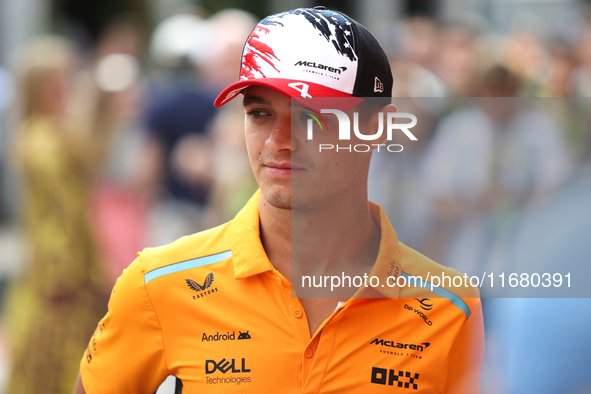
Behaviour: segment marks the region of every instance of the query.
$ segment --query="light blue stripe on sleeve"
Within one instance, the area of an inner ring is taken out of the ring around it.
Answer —
[[[457,307],[465,313],[467,320],[471,315],[471,311],[469,307],[463,299],[452,292],[446,289],[439,287],[432,286],[431,282],[424,281],[420,281],[419,284],[422,282],[422,287],[427,289],[431,291],[441,297],[445,298],[449,300]],[[408,280],[410,276],[402,271],[401,276]]]
[[[199,267],[215,263],[222,261],[232,256],[231,250],[230,250],[216,254],[202,257],[177,263],[155,269],[145,274],[145,283],[164,275],[170,274],[197,267]]]

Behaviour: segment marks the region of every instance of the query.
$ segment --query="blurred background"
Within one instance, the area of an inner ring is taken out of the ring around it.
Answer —
[[[372,30],[385,49],[393,67],[395,97],[430,98],[404,102],[420,113],[417,144],[404,144],[405,152],[376,156],[370,175],[370,197],[384,206],[401,240],[435,260],[464,272],[532,268],[559,271],[588,264],[591,253],[591,122],[591,1],[578,0],[347,0],[343,1],[247,0],[0,0],[0,393],[71,393],[82,354],[99,318],[105,313],[109,293],[116,278],[142,248],[166,243],[231,219],[256,189],[243,142],[243,111],[238,101],[217,110],[211,105],[218,92],[237,79],[243,42],[260,17],[297,7],[321,5],[345,12]],[[484,300],[487,347],[482,379],[482,393],[591,393],[591,342],[585,334],[591,320],[589,299],[489,299]],[[464,97],[485,97],[493,101],[468,100]]]

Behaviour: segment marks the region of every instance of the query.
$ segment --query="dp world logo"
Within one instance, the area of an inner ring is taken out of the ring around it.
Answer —
[[[365,141],[375,141],[381,138],[385,130],[387,134],[387,140],[392,140],[394,130],[400,130],[412,141],[418,140],[409,129],[413,127],[417,124],[417,120],[416,116],[410,113],[399,112],[393,113],[387,113],[387,117],[380,111],[378,119],[378,130],[373,134],[362,134],[359,129],[359,113],[353,112],[353,133],[359,139]],[[336,109],[321,109],[320,114],[332,114],[336,116],[338,121],[339,129],[338,135],[339,141],[351,141],[351,121],[347,113]],[[328,150],[355,152],[367,152],[371,150],[373,146],[379,152],[380,148],[386,144],[364,144],[346,145],[320,144],[319,151]],[[313,134],[314,122],[316,122],[322,131],[326,127],[326,123],[320,121],[319,117],[311,113],[307,113],[310,117],[307,121],[307,140],[313,140]],[[390,144],[385,147],[390,152],[401,152],[404,148],[399,144]],[[394,123],[395,118],[402,119],[409,119],[411,122],[403,123]]]
[[[429,298],[425,298],[421,299],[415,298],[419,303],[421,308],[424,310],[428,311],[432,309],[433,308],[433,304],[431,300]]]

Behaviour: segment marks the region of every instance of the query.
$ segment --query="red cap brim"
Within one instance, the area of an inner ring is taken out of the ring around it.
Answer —
[[[317,110],[323,108],[332,108],[344,110],[351,108],[363,102],[363,98],[355,97],[350,94],[335,90],[322,85],[306,81],[276,78],[262,78],[258,79],[248,79],[237,82],[229,86],[223,91],[219,95],[214,102],[215,107],[219,108],[234,98],[247,87],[252,86],[264,86],[276,90],[290,98],[294,98],[299,105]]]

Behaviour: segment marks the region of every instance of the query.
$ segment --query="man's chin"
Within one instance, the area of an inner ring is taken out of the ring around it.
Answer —
[[[308,195],[309,191],[299,190],[298,189],[294,196],[294,192],[293,187],[285,188],[276,188],[272,187],[261,192],[268,204],[278,209],[294,210],[298,211],[311,209],[314,205],[311,202]]]
[[[279,209],[286,209],[291,210],[291,195],[286,193],[269,192],[271,193],[262,193],[267,203],[272,206]]]

